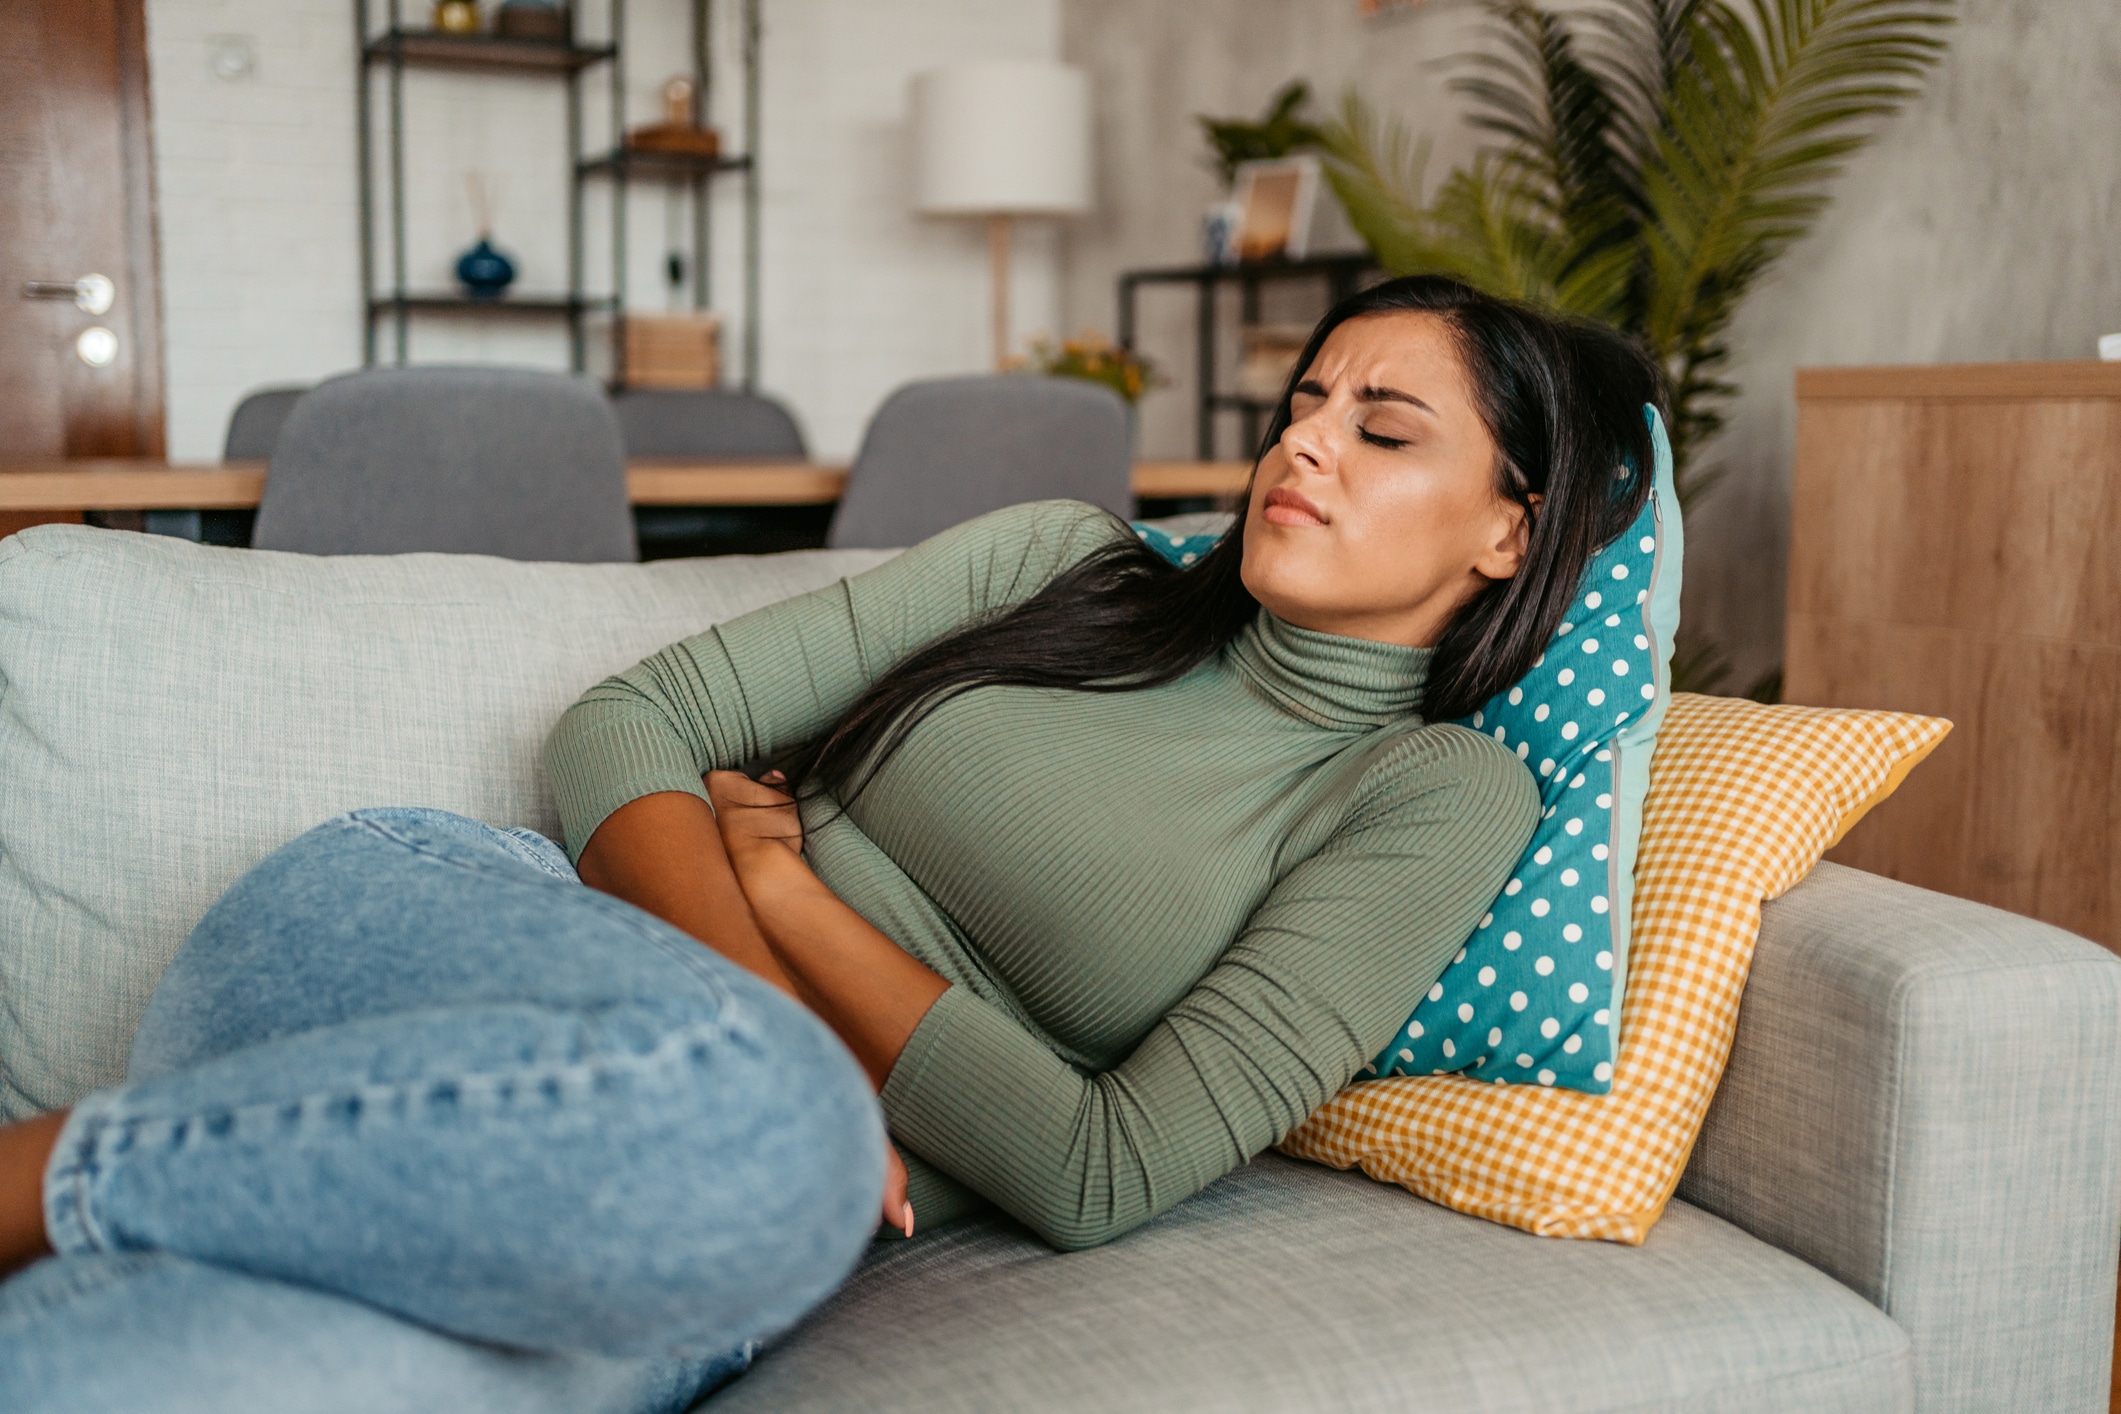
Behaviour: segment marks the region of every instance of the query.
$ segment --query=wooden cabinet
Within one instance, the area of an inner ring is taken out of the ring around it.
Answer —
[[[1896,709],[1948,717],[1956,730],[1890,800],[1870,814],[1829,857],[1891,877],[2037,917],[2121,950],[2121,363],[2021,364],[1803,370],[1796,375],[1799,418],[1786,629],[1785,696],[1791,703]]]

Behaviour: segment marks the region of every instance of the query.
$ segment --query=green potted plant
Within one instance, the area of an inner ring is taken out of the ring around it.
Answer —
[[[1246,161],[1275,159],[1324,147],[1327,131],[1305,115],[1311,94],[1307,83],[1295,79],[1276,92],[1259,120],[1195,116],[1214,155],[1214,164],[1226,189],[1234,186],[1238,166]]]

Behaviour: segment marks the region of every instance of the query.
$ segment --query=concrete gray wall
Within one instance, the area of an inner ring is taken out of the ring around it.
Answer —
[[[1689,522],[1688,621],[1725,648],[1740,684],[1780,659],[1794,416],[1792,376],[1798,366],[2092,357],[2098,334],[2121,331],[2121,11],[2112,0],[1962,0],[1951,52],[1920,99],[1851,164],[1821,225],[1753,295],[1734,332],[1741,397],[1726,435],[1712,452],[1729,474]],[[1068,234],[1064,303],[1071,326],[1113,327],[1113,280],[1120,269],[1196,259],[1198,214],[1218,190],[1191,115],[1254,112],[1286,78],[1302,75],[1329,98],[1348,82],[1438,140],[1430,175],[1440,176],[1471,144],[1434,64],[1467,44],[1471,8],[1458,0],[1434,0],[1421,10],[1364,20],[1354,0],[1064,0],[1063,52],[1091,70],[1098,98],[1099,211]],[[1143,407],[1143,452],[1190,456],[1190,378],[1182,376]],[[1191,305],[1175,292],[1156,299],[1142,330],[1145,347],[1178,363],[1190,360]]]

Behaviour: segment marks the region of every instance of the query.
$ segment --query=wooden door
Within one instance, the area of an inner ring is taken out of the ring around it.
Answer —
[[[0,458],[164,455],[159,278],[150,179],[149,112],[143,0],[5,0],[0,5]],[[63,288],[92,275],[110,281],[107,308],[98,284],[88,285],[85,298]]]

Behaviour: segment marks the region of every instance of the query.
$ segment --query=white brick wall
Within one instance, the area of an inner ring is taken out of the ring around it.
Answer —
[[[327,0],[275,5],[267,0],[162,0],[147,6],[165,325],[169,448],[178,459],[216,459],[227,414],[244,389],[261,383],[309,380],[360,362],[350,7]],[[247,34],[258,62],[253,76],[231,83],[212,77],[207,35]]]
[[[820,457],[850,456],[869,414],[894,385],[914,377],[980,370],[987,360],[985,236],[971,223],[932,222],[911,214],[905,86],[913,72],[964,57],[1056,57],[1062,0],[765,0],[762,387],[791,404]],[[169,446],[175,459],[216,459],[229,413],[246,390],[268,383],[309,381],[359,364],[361,350],[352,7],[346,0],[148,0],[166,333]],[[463,174],[478,170],[500,179],[496,242],[518,260],[520,291],[557,291],[565,285],[564,102],[559,84],[521,78],[410,73],[407,81],[408,264],[415,287],[449,287],[454,256],[476,236]],[[566,345],[560,324],[428,320],[415,328],[413,358],[564,366]],[[653,119],[661,81],[685,67],[685,0],[629,0],[629,122]],[[1031,228],[1018,240],[1016,326],[1026,332],[1056,327],[1059,284],[1055,233]],[[633,307],[661,309],[666,210],[660,189],[637,190],[629,209]],[[718,204],[715,302],[733,314],[741,293],[736,202]],[[210,59],[218,36],[242,37],[256,58],[252,75],[231,81],[215,77]],[[589,218],[591,282],[605,279],[609,207],[593,201]],[[717,96],[717,119],[734,135],[738,93],[732,72]],[[585,108],[592,147],[606,128],[600,83]],[[717,46],[735,55],[734,6],[723,0]],[[603,4],[586,0],[585,30],[602,32]],[[388,229],[378,221],[379,255],[388,261]],[[407,15],[424,16],[424,0],[405,0]]]

